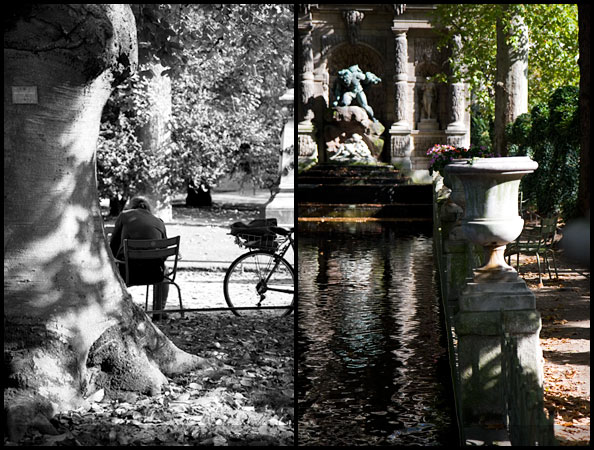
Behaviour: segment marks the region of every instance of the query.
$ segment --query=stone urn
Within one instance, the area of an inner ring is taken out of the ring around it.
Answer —
[[[471,160],[455,160],[445,167],[445,172],[458,178],[463,184],[465,196],[465,213],[462,219],[462,230],[469,241],[482,246],[485,250],[486,264],[474,271],[474,282],[511,281],[518,278],[516,271],[504,261],[505,245],[517,238],[522,231],[524,222],[518,214],[518,203],[519,185],[522,177],[536,169],[539,165],[527,157],[497,157],[495,158],[478,158]]]
[[[450,197],[451,201],[463,208],[465,207],[465,198],[464,189],[462,184],[458,177],[449,172],[444,171],[443,177],[444,179],[444,185],[450,189],[451,191]],[[468,164],[471,159],[463,159],[453,160],[459,163],[464,162]]]

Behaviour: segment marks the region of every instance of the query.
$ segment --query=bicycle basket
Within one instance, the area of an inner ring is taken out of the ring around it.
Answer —
[[[234,223],[231,227],[231,234],[236,237],[236,244],[241,247],[250,248],[255,248],[274,251],[278,246],[277,237],[276,233],[272,232],[270,229],[271,226],[276,226],[278,220],[274,219],[259,219],[251,221],[248,225],[241,222]]]
[[[253,249],[258,249],[274,251],[278,247],[278,243],[276,239],[276,235],[272,234],[266,235],[255,235],[247,233],[241,233],[236,235],[236,243],[241,247]]]

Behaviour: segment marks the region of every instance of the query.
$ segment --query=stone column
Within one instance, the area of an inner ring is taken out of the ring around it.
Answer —
[[[446,128],[446,143],[458,147],[464,147],[469,145],[468,138],[467,140],[468,130],[464,121],[465,107],[466,101],[465,97],[466,91],[466,87],[464,83],[460,82],[450,84],[450,121]]]
[[[412,167],[411,159],[412,145],[411,136],[412,128],[408,120],[408,84],[407,63],[408,59],[407,48],[408,45],[407,40],[406,30],[391,28],[395,35],[395,74],[394,78],[395,86],[395,111],[396,121],[389,130],[391,142],[391,162],[399,164],[405,169],[410,170]]]
[[[300,48],[300,109],[300,116],[301,122],[311,122],[314,117],[311,103],[313,99],[314,92],[314,67],[312,43],[312,26],[309,24],[303,26],[299,26]]]
[[[464,82],[455,78],[449,87],[450,103],[450,121],[446,128],[446,143],[458,147],[468,147],[470,143],[469,131],[464,121],[464,117],[466,108],[466,86]],[[459,34],[453,37],[452,48],[453,58],[457,58],[461,44]]]
[[[299,170],[304,169],[314,164],[318,158],[318,154],[317,145],[315,139],[315,127],[312,121],[314,117],[314,113],[312,107],[314,96],[314,68],[312,42],[312,27],[310,23],[303,26],[299,26],[301,66],[300,69],[300,98],[301,120],[298,125],[298,139],[299,153],[298,151]]]

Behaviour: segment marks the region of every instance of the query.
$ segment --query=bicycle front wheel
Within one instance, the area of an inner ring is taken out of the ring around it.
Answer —
[[[240,256],[234,261],[227,271],[224,282],[224,294],[226,302],[235,315],[264,314],[282,316],[290,314],[293,309],[294,295],[294,272],[292,267],[285,259],[274,254],[261,251],[253,251]]]

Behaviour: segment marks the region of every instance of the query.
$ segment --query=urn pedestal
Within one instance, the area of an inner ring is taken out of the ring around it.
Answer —
[[[460,294],[458,301],[459,310],[454,319],[458,343],[460,379],[461,413],[464,426],[470,426],[486,419],[505,422],[505,410],[502,372],[501,337],[502,331],[518,340],[518,356],[523,371],[534,374],[538,387],[542,388],[543,373],[539,334],[541,326],[540,315],[536,310],[535,297],[514,269],[505,262],[503,255],[506,244],[516,239],[522,231],[523,221],[518,213],[518,198],[520,181],[523,176],[534,171],[539,165],[526,157],[508,157],[504,158],[481,158],[465,161],[460,160],[454,161],[445,168],[446,173],[458,178],[464,187],[465,199],[464,215],[461,221],[462,231],[467,240],[484,248],[486,264],[474,270]]]

